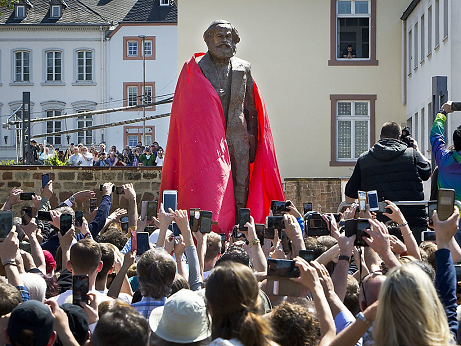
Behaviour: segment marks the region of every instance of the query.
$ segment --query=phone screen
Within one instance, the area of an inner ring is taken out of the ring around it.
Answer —
[[[255,224],[255,228],[257,237],[259,240],[261,245],[264,244],[265,229],[265,225],[263,224]]]
[[[277,229],[284,229],[284,223],[283,216],[269,216],[268,219],[268,228]]]
[[[62,214],[60,218],[60,231],[62,235],[64,235],[71,229],[72,225],[72,215],[70,214]]]
[[[13,215],[12,211],[0,211],[0,241],[3,241],[11,230],[13,223]]]
[[[246,208],[240,208],[239,211],[239,230],[242,231],[246,231],[249,229],[244,225],[248,222],[250,222],[250,209]]]
[[[442,188],[438,190],[438,201],[437,210],[438,216],[440,221],[444,221],[448,219],[453,213],[455,195],[455,191],[452,189],[442,189]]]
[[[267,239],[273,240],[275,237],[275,232],[274,228],[267,228],[265,229],[264,238]]]
[[[97,199],[95,198],[90,198],[90,211],[92,212],[96,209],[97,205]]]
[[[359,211],[366,211],[367,197],[367,193],[364,191],[358,191]]]
[[[20,193],[20,200],[32,200],[32,196],[35,196],[35,193],[31,192],[22,192],[24,193]]]
[[[437,208],[437,201],[429,201],[428,204],[428,222],[431,227],[433,224],[433,218],[432,218],[434,210],[438,209]]]
[[[28,225],[30,222],[32,218],[32,207],[22,207],[21,209],[21,213],[22,225]]]
[[[38,211],[37,219],[43,221],[51,222],[52,220],[51,213],[48,211]]]
[[[212,212],[210,211],[201,211],[201,215],[200,230],[201,233],[209,233],[211,232],[212,218]]]
[[[267,263],[267,276],[275,276],[292,278],[299,277],[300,273],[299,269],[295,266],[295,262],[292,260],[285,260],[268,258]]]
[[[189,209],[189,224],[192,232],[196,232],[198,231],[200,226],[201,216],[200,209],[198,208],[193,208]]]
[[[436,236],[434,231],[424,231],[420,234],[422,234],[422,241],[436,241]]]
[[[373,191],[368,191],[367,194],[368,203],[370,208],[370,211],[378,211],[379,209],[378,199],[378,195],[376,190],[371,190]]]
[[[147,218],[150,220],[157,216],[157,205],[158,205],[157,201],[150,201],[148,202],[147,211]]]
[[[117,186],[115,190],[116,194],[124,194],[124,190],[123,186]]]
[[[80,305],[80,302],[88,303],[88,296],[87,296],[89,289],[89,279],[88,275],[74,275],[73,278],[73,288],[72,286],[73,294],[73,304],[76,305]]]
[[[140,256],[149,249],[149,233],[147,232],[137,232],[137,256]]]
[[[299,257],[303,258],[303,259],[309,263],[309,262],[314,260],[314,251],[312,250],[300,250],[299,253]]]
[[[303,208],[304,214],[313,210],[312,207],[312,202],[306,202],[304,203],[303,204]]]
[[[42,174],[42,189],[44,189],[46,185],[47,185],[50,180],[50,174],[48,173],[46,174]]]
[[[163,192],[163,204],[165,212],[169,213],[169,209],[170,207],[173,211],[177,210],[177,191],[175,190],[166,190],[164,191]]]
[[[279,216],[283,214],[283,212],[285,212],[289,211],[287,208],[287,203],[284,201],[277,201],[273,200],[272,202],[271,200],[271,209],[274,217],[275,216]]]
[[[83,221],[83,211],[75,211],[75,226],[78,227],[82,227]]]

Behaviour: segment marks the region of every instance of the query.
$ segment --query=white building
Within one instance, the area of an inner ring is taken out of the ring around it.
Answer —
[[[407,123],[418,142],[421,150],[429,159],[431,155],[431,149],[429,140],[430,132],[434,118],[441,105],[447,100],[461,100],[461,66],[459,59],[461,52],[461,24],[459,20],[461,13],[461,2],[454,0],[413,0],[402,16],[402,40],[404,54],[402,56],[402,101],[406,103]],[[448,143],[452,142],[451,135],[454,129],[461,124],[461,114],[454,113],[448,117],[447,125]]]
[[[147,82],[156,82],[152,94],[173,92],[175,79],[169,89],[168,83],[176,77],[176,4],[167,0],[83,0],[75,1],[55,0],[19,0],[14,9],[0,8],[0,99],[0,121],[4,124],[10,114],[22,104],[22,93],[27,90],[31,96],[31,118],[50,117],[83,111],[104,109],[123,105],[125,83],[142,82],[142,61],[132,61],[124,59],[123,36],[142,35],[155,38],[150,47],[152,53],[156,52],[154,61],[146,57]],[[117,113],[98,115],[84,119],[79,118],[35,123],[31,126],[31,136],[61,130],[83,128],[80,132],[67,135],[49,136],[39,139],[60,148],[65,148],[71,143],[97,144],[103,141],[121,148],[125,138],[119,134],[123,128],[119,127],[90,131],[84,130],[89,126],[136,118],[134,112]],[[15,157],[15,131],[1,128],[0,133],[0,159]],[[160,145],[166,143],[167,120],[149,122],[148,126],[155,126]],[[142,26],[137,34],[128,21],[135,22],[134,26]],[[168,107],[156,107],[158,112],[168,112]],[[149,13],[148,17],[142,19],[141,13]],[[149,110],[146,115],[154,114]],[[128,22],[120,24],[126,18]]]

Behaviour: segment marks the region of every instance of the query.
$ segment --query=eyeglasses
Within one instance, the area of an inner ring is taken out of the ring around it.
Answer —
[[[366,308],[367,307],[369,306],[367,301],[365,289],[364,281],[369,277],[373,278],[377,276],[384,275],[384,277],[387,273],[387,270],[380,270],[372,272],[371,272],[367,274],[360,280],[359,284],[359,288],[362,287],[363,297],[365,304]]]

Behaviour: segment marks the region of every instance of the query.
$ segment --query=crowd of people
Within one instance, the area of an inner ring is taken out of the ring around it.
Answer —
[[[164,154],[164,149],[155,141],[151,145],[143,146],[142,142],[138,142],[136,146],[132,148],[128,145],[120,152],[114,145],[107,149],[105,143],[100,143],[98,149],[94,145],[86,146],[80,143],[77,145],[71,144],[67,150],[56,149],[51,145],[45,145],[32,139],[26,149],[26,164],[34,164],[47,165],[54,156],[62,164],[67,164],[73,166],[80,166],[85,167],[96,166],[101,167],[124,166],[163,166]]]
[[[359,345],[456,345],[459,339],[458,305],[461,265],[461,249],[455,238],[460,220],[458,207],[454,205],[447,218],[439,216],[438,208],[431,213],[432,221],[424,227],[424,231],[432,229],[435,235],[431,240],[419,241],[420,223],[417,230],[407,220],[408,213],[386,198],[383,211],[371,212],[368,203],[365,208],[354,201],[340,213],[299,212],[293,202],[285,201],[275,202],[264,224],[256,224],[251,216],[226,232],[218,234],[196,226],[197,211],[164,209],[162,202],[156,212],[143,212],[143,204],[135,197],[142,194],[129,183],[123,185],[126,209],[112,209],[112,195],[116,187],[110,181],[102,184],[99,206],[94,205],[95,191],[80,190],[53,209],[49,203],[54,193],[51,179],[30,201],[36,213],[28,215],[26,207],[7,230],[3,224],[0,247],[0,327],[6,332],[0,335],[0,343],[15,346],[44,345],[163,345],[263,346],[284,345]],[[440,168],[439,178],[446,174],[442,159],[450,153],[444,146],[443,126],[450,109],[444,105],[432,128],[431,142],[445,153],[436,158]],[[371,172],[365,153],[358,162],[351,182],[346,189],[349,198],[354,199],[352,183],[361,188]],[[394,138],[395,124],[384,124],[379,145],[405,153],[398,136]],[[2,223],[16,204],[27,203],[20,198],[22,190],[14,187],[0,211]],[[428,163],[421,161],[418,166],[424,173]],[[417,164],[416,156],[410,156],[409,164]],[[114,147],[109,158],[117,159]]]

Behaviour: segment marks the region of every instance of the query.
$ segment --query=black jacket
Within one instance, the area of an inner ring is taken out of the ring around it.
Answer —
[[[353,173],[350,179],[346,185],[345,192],[346,196],[353,198],[358,198],[357,191],[360,190],[364,191],[377,190],[379,199],[382,200],[387,199],[393,201],[414,201],[423,200],[424,198],[422,181],[429,179],[431,172],[431,166],[429,161],[425,160],[419,152],[409,147],[404,143],[395,139],[382,139],[377,142],[369,151],[361,155],[358,160]],[[424,206],[405,207],[400,208],[411,226],[418,226],[426,224],[426,211]]]

